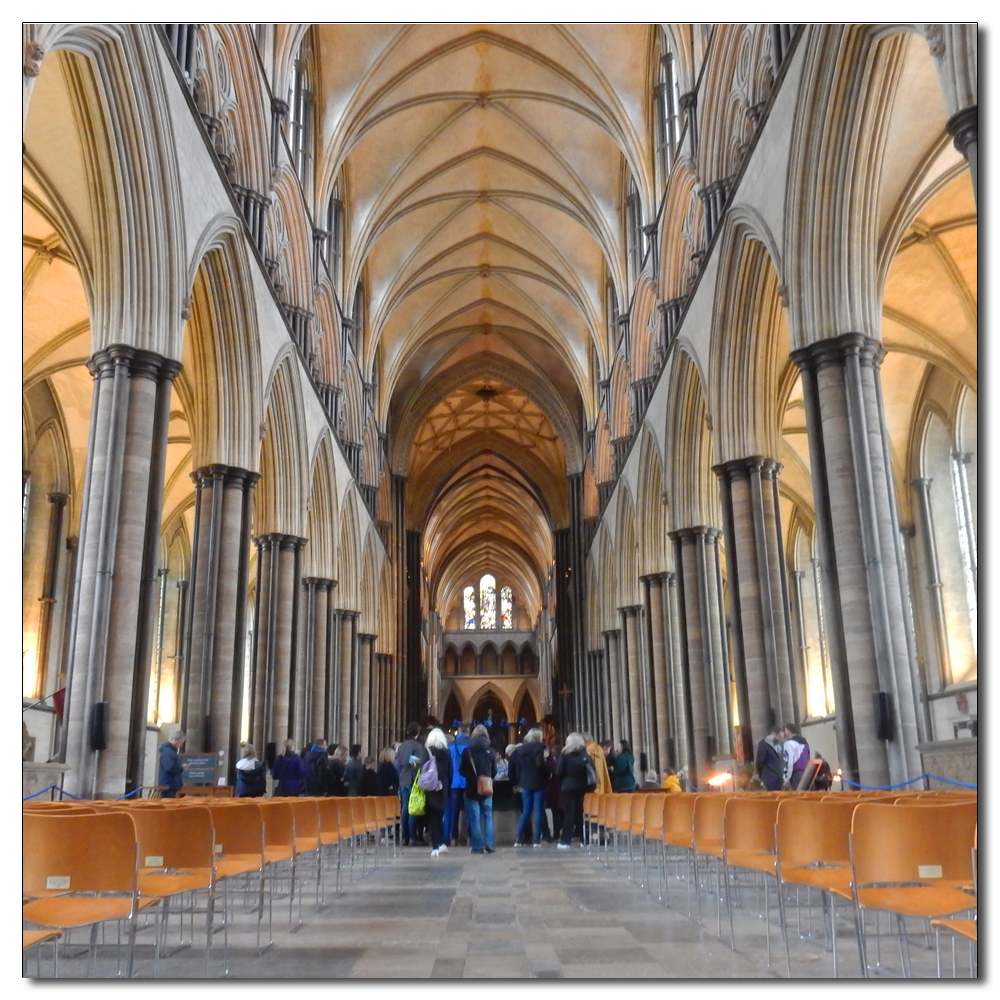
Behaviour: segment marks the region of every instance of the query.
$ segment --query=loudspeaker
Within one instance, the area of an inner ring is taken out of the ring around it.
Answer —
[[[894,735],[894,716],[889,692],[873,691],[873,706],[876,736],[880,740],[887,741],[892,740]]]
[[[107,749],[107,726],[110,707],[110,702],[97,702],[92,706],[89,733],[89,743],[91,751],[103,751]]]
[[[268,742],[265,747],[265,752],[264,756],[265,762],[269,770],[272,770],[277,755],[276,744],[275,742]]]

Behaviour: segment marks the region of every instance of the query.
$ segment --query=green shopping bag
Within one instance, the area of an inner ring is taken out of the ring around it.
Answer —
[[[425,791],[415,782],[411,789],[408,804],[408,813],[412,816],[425,816],[426,800]]]

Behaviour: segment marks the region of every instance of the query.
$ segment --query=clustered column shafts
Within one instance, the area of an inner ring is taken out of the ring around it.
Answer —
[[[628,738],[638,763],[639,754],[646,744],[642,716],[641,651],[639,643],[638,619],[641,611],[641,606],[636,605],[619,608],[623,625],[622,632],[624,648],[623,655],[625,668],[622,672],[625,683],[623,694],[623,701],[628,707],[623,713]]]
[[[163,486],[172,381],[181,368],[181,363],[150,352],[118,344],[96,353],[87,364],[95,382],[81,517],[68,700],[67,761],[71,767],[68,791],[87,797],[117,795],[142,785],[150,659],[152,654]]]
[[[356,742],[361,744],[364,753],[372,753],[370,742],[373,731],[371,727],[371,701],[374,667],[374,649],[377,636],[373,634],[359,633],[358,637],[359,643],[359,714],[357,738]]]
[[[757,741],[763,739],[771,725],[799,719],[793,681],[790,624],[782,542],[777,478],[782,466],[772,458],[754,456],[727,462],[712,468],[719,477],[725,534],[730,606],[732,610],[736,690],[744,758],[751,761]]]
[[[187,746],[190,752],[206,752],[226,748],[230,770],[238,757],[240,719],[243,685],[246,598],[253,488],[260,475],[251,471],[219,464],[196,469],[191,478],[196,483],[195,518],[188,592],[189,600],[183,639],[186,665],[181,708],[181,723],[187,734]]]
[[[262,753],[269,742],[279,743],[290,736],[294,722],[292,708],[297,660],[297,620],[300,585],[300,567],[301,551],[307,540],[299,537],[280,533],[270,533],[257,538],[257,600],[253,658],[254,676],[251,688],[251,741]]]
[[[356,723],[357,709],[357,624],[359,613],[351,610],[339,609],[337,613],[339,625],[339,710],[337,722],[338,727],[336,734],[331,734],[337,741],[347,745],[356,741],[357,729]]]
[[[718,541],[721,535],[719,529],[706,525],[669,532],[675,548],[675,564],[677,568],[679,625],[684,635],[681,640],[684,717],[690,781],[698,788],[707,779],[713,758],[731,753],[731,716],[729,704],[729,675],[725,648],[725,630],[720,588]]]
[[[37,692],[41,694],[48,690],[48,676],[52,631],[53,613],[56,602],[56,587],[59,570],[59,559],[63,530],[64,513],[68,498],[67,493],[53,492],[46,497],[50,507],[49,523],[46,540],[46,549],[38,623],[36,644]]]
[[[669,760],[668,741],[670,730],[668,716],[668,688],[667,616],[668,612],[664,585],[666,574],[658,573],[641,577],[644,587],[648,638],[650,653],[650,669],[655,726],[655,745],[649,748],[655,750],[657,771],[663,769]]]
[[[859,781],[859,759],[865,762],[865,784],[882,785],[901,782],[919,773],[915,696],[905,618],[907,612],[906,587],[899,555],[898,527],[879,372],[885,350],[874,338],[850,332],[792,352],[791,358],[801,369],[817,524],[817,533],[837,714],[838,750],[843,771],[850,780]],[[877,692],[889,697],[892,738],[881,740],[873,698]]]
[[[329,698],[331,678],[335,676],[332,593],[338,582],[328,578],[308,577],[302,580],[303,597],[301,662],[303,666],[302,684],[298,688],[302,698],[297,699],[295,731],[293,737],[297,746],[307,746],[313,739],[326,736],[330,723]]]
[[[605,639],[606,682],[610,705],[611,727],[613,741],[618,741],[624,736],[621,695],[620,661],[619,650],[621,633],[620,629],[607,630],[602,633]]]

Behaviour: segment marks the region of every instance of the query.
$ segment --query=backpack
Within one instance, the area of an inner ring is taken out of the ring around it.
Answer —
[[[417,779],[417,785],[425,791],[439,791],[443,787],[438,774],[436,760],[434,754],[430,753],[427,761],[421,765]]]
[[[588,791],[591,791],[597,787],[598,779],[596,769],[588,752],[586,759],[586,786]]]

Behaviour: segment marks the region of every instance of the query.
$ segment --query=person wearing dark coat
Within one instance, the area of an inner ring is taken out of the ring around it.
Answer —
[[[326,766],[326,794],[332,796],[345,796],[349,793],[346,777],[347,748],[341,744],[329,751]]]
[[[480,795],[478,788],[478,777],[483,776],[494,777],[496,773],[496,762],[485,726],[477,725],[473,731],[469,744],[463,752],[460,761],[460,772],[466,780],[465,795],[465,806],[471,844],[471,854],[494,853],[493,795]]]
[[[182,732],[175,732],[171,738],[159,748],[158,784],[163,798],[175,798],[182,785],[183,766],[180,759],[179,752],[186,739],[186,734]]]
[[[755,758],[756,772],[765,790],[772,791],[781,790],[784,778],[785,759],[782,750],[782,736],[783,730],[780,725],[773,725],[767,735],[758,745]]]
[[[358,794],[361,796],[375,796],[380,794],[378,787],[378,781],[376,771],[376,762],[374,758],[369,757],[364,760],[364,766],[361,778],[358,785]]]
[[[376,794],[385,796],[398,794],[399,778],[394,762],[394,753],[389,747],[381,752],[376,772],[377,786],[378,790]]]
[[[622,739],[620,743],[620,752],[615,756],[611,771],[612,790],[617,793],[625,793],[637,791],[637,784],[634,774],[635,759],[627,740]]]
[[[309,796],[323,796],[328,794],[327,781],[327,740],[318,738],[314,740],[309,749],[303,756],[303,761],[306,770],[305,779],[305,793]]]
[[[345,780],[347,787],[347,795],[356,796],[360,794],[359,788],[364,769],[364,765],[361,759],[361,744],[353,744],[350,748],[350,754],[345,766]]]
[[[515,846],[527,846],[525,837],[530,819],[534,847],[541,847],[545,802],[545,793],[549,778],[546,762],[546,749],[542,741],[542,730],[534,727],[526,734],[524,743],[515,750],[511,758],[514,784],[520,788],[522,810],[517,825]]]
[[[263,761],[257,758],[253,744],[244,744],[241,760],[236,764],[236,776],[235,797],[262,797],[266,790],[266,769]]]
[[[588,773],[588,764],[593,767],[582,736],[578,733],[570,733],[567,737],[565,745],[556,767],[556,776],[560,781],[564,812],[562,833],[557,848],[566,849],[570,847],[574,835],[579,836],[583,847],[583,799],[590,785]]]
[[[276,758],[272,767],[272,776],[276,783],[275,796],[301,796],[305,790],[306,778],[306,766],[302,757],[295,752],[293,743],[290,739],[285,741],[283,753]]]
[[[418,768],[427,760],[427,750],[417,739],[420,729],[418,723],[412,722],[407,725],[406,738],[396,750],[395,764],[399,777],[398,787],[401,806],[401,830],[403,847],[409,846],[411,841],[417,839],[417,828],[416,817],[411,817],[408,812],[409,796]]]
[[[446,736],[440,728],[434,728],[428,733],[425,743],[429,756],[433,756],[437,771],[439,788],[435,789],[424,789],[426,802],[425,808],[426,822],[431,848],[431,856],[436,857],[448,850],[443,824],[443,820],[452,777],[452,763]]]

